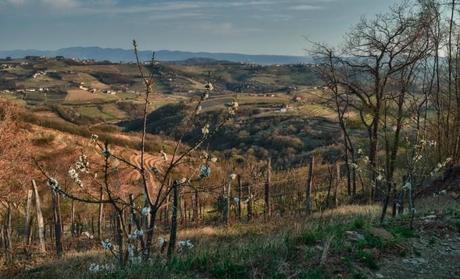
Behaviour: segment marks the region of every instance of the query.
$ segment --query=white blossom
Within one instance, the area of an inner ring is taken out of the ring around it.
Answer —
[[[102,241],[101,242],[102,245],[105,250],[109,250],[112,249],[113,245],[111,243],[109,239],[106,239]]]
[[[59,184],[57,180],[53,178],[49,178],[47,182],[47,184],[54,192],[58,192],[60,189],[60,188]]]
[[[93,263],[91,263],[89,267],[89,271],[95,273],[99,272],[100,271],[100,267],[99,264]]]
[[[205,135],[209,134],[209,126],[210,128],[209,124],[206,124],[201,130],[203,135]]]
[[[167,155],[162,149],[160,152],[162,156],[164,161],[167,161],[168,159]]]
[[[130,244],[128,244],[128,254],[129,258],[133,258],[134,256],[134,245]]]
[[[369,163],[370,160],[368,156],[364,156],[363,158],[363,162],[366,164]]]
[[[233,180],[235,180],[237,178],[237,174],[233,173],[228,176]]]
[[[138,230],[136,229],[133,234],[137,237],[139,237],[137,238],[143,237],[144,233],[142,229]]]
[[[412,186],[410,182],[406,182],[402,189],[405,190],[409,190],[413,187]]]
[[[113,272],[115,268],[116,267],[112,264],[102,264],[100,265],[96,263],[91,263],[89,267],[89,271],[93,273],[104,272]]]
[[[70,168],[68,172],[70,178],[77,184],[81,187],[83,187],[83,184],[79,176],[79,174],[74,168]]]
[[[88,239],[94,239],[94,236],[88,232],[87,231],[83,231],[85,232],[82,232],[82,235],[86,236]]]
[[[179,247],[181,250],[188,249],[192,249],[194,246],[191,241],[192,240],[182,240],[184,241],[179,241],[178,243]]]
[[[136,229],[133,233],[128,235],[128,238],[131,239],[135,239],[142,238],[144,234],[143,230],[141,228],[140,230]]]
[[[97,136],[99,135],[93,134],[91,135],[91,139],[90,139],[92,143],[96,143],[99,137]]]
[[[80,155],[75,165],[76,170],[82,173],[88,173],[89,163],[86,155],[82,154],[84,155]]]
[[[141,213],[143,216],[147,216],[149,213],[150,215],[151,209],[150,207],[144,207],[143,209],[142,207]]]
[[[213,91],[214,89],[214,87],[212,83],[211,82],[207,82],[204,87],[206,87],[204,88],[208,91]]]

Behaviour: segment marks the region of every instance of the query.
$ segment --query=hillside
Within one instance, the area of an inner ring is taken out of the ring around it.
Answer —
[[[241,107],[236,126],[227,126],[219,135],[218,140],[212,142],[210,147],[221,152],[237,151],[235,155],[249,152],[258,158],[265,159],[269,153],[278,158],[276,165],[295,165],[302,164],[313,150],[336,144],[332,139],[338,131],[334,126],[335,118],[332,107],[324,103],[323,91],[318,87],[320,83],[313,71],[314,67],[307,65],[288,65],[266,66],[194,59],[176,63],[156,63],[153,67],[146,65],[145,69],[153,72],[155,83],[155,93],[150,102],[150,110],[154,110],[149,119],[149,133],[162,134],[177,138],[177,132],[170,129],[182,121],[180,109],[167,109],[198,95],[204,90],[203,84],[210,79],[216,89],[209,100],[203,103],[204,120],[216,113],[236,96]],[[78,61],[61,58],[50,59],[37,57],[28,57],[28,59],[0,60],[2,66],[0,80],[1,96],[27,106],[42,118],[57,121],[61,120],[78,125],[120,125],[134,131],[140,127],[126,123],[131,120],[135,124],[142,112],[142,82],[135,64],[127,63],[122,64],[84,60]],[[330,128],[319,133],[315,132],[323,123]],[[187,136],[186,141],[193,139]],[[267,133],[273,136],[267,137]]]

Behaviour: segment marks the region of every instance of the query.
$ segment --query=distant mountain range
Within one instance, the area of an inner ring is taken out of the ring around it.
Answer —
[[[67,58],[92,59],[101,61],[106,60],[114,62],[130,62],[136,60],[132,50],[116,48],[84,47],[71,47],[51,51],[49,50],[35,50],[31,49],[25,50],[14,50],[0,51],[0,58],[4,57],[21,58],[28,56],[44,56],[48,57],[63,56]],[[254,55],[231,53],[190,52],[184,51],[160,50],[156,52],[156,59],[162,61],[180,61],[197,58],[229,61],[232,62],[240,62],[260,64],[287,64],[310,63],[312,62],[311,58],[299,56],[273,55]],[[139,51],[140,58],[144,61],[151,59],[152,51]]]

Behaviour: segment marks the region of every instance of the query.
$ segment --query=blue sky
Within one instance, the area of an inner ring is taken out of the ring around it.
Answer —
[[[307,46],[306,37],[312,40],[335,44],[341,41],[344,33],[364,15],[370,16],[386,10],[395,0],[213,0],[183,1],[167,0],[0,0],[0,49],[54,49],[73,46],[92,46],[130,48],[131,39],[136,38],[142,49],[158,50],[162,49],[196,51],[231,52],[254,54],[273,54],[304,55],[303,49]]]

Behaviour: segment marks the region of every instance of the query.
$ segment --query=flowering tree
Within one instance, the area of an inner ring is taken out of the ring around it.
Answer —
[[[151,255],[151,251],[156,222],[159,211],[167,199],[172,190],[189,185],[193,182],[208,177],[210,172],[209,162],[216,160],[209,156],[205,156],[205,163],[200,168],[199,174],[192,172],[188,175],[179,171],[179,167],[188,163],[193,163],[196,151],[226,123],[235,114],[239,104],[235,101],[227,106],[226,115],[215,124],[206,123],[200,128],[201,134],[193,144],[183,145],[183,134],[175,143],[172,154],[168,154],[163,150],[159,151],[163,160],[162,166],[148,168],[146,164],[146,143],[147,117],[149,113],[150,102],[155,92],[154,85],[155,62],[153,53],[152,61],[147,70],[139,59],[137,44],[133,40],[134,53],[136,58],[138,70],[144,84],[143,126],[139,151],[140,155],[139,165],[131,161],[110,148],[108,142],[101,142],[96,135],[92,136],[91,140],[103,159],[101,172],[89,171],[88,157],[82,154],[68,172],[73,184],[82,188],[85,183],[81,176],[87,176],[91,184],[100,185],[100,196],[96,197],[88,190],[85,196],[75,194],[74,191],[65,189],[57,179],[53,177],[37,162],[38,167],[46,178],[53,192],[72,200],[90,204],[109,204],[114,211],[116,224],[116,246],[108,239],[102,241],[103,247],[119,259],[120,264],[126,264],[129,259],[148,259]],[[127,197],[116,193],[120,183],[118,169],[121,165],[134,170],[140,175],[143,191],[135,197],[132,193]],[[197,117],[200,113],[203,101],[207,100],[215,87],[208,81],[204,86],[204,90],[197,100],[192,99],[193,108],[185,120],[185,127],[194,128],[197,122]],[[131,216],[130,221],[126,220],[124,212],[128,210]]]

